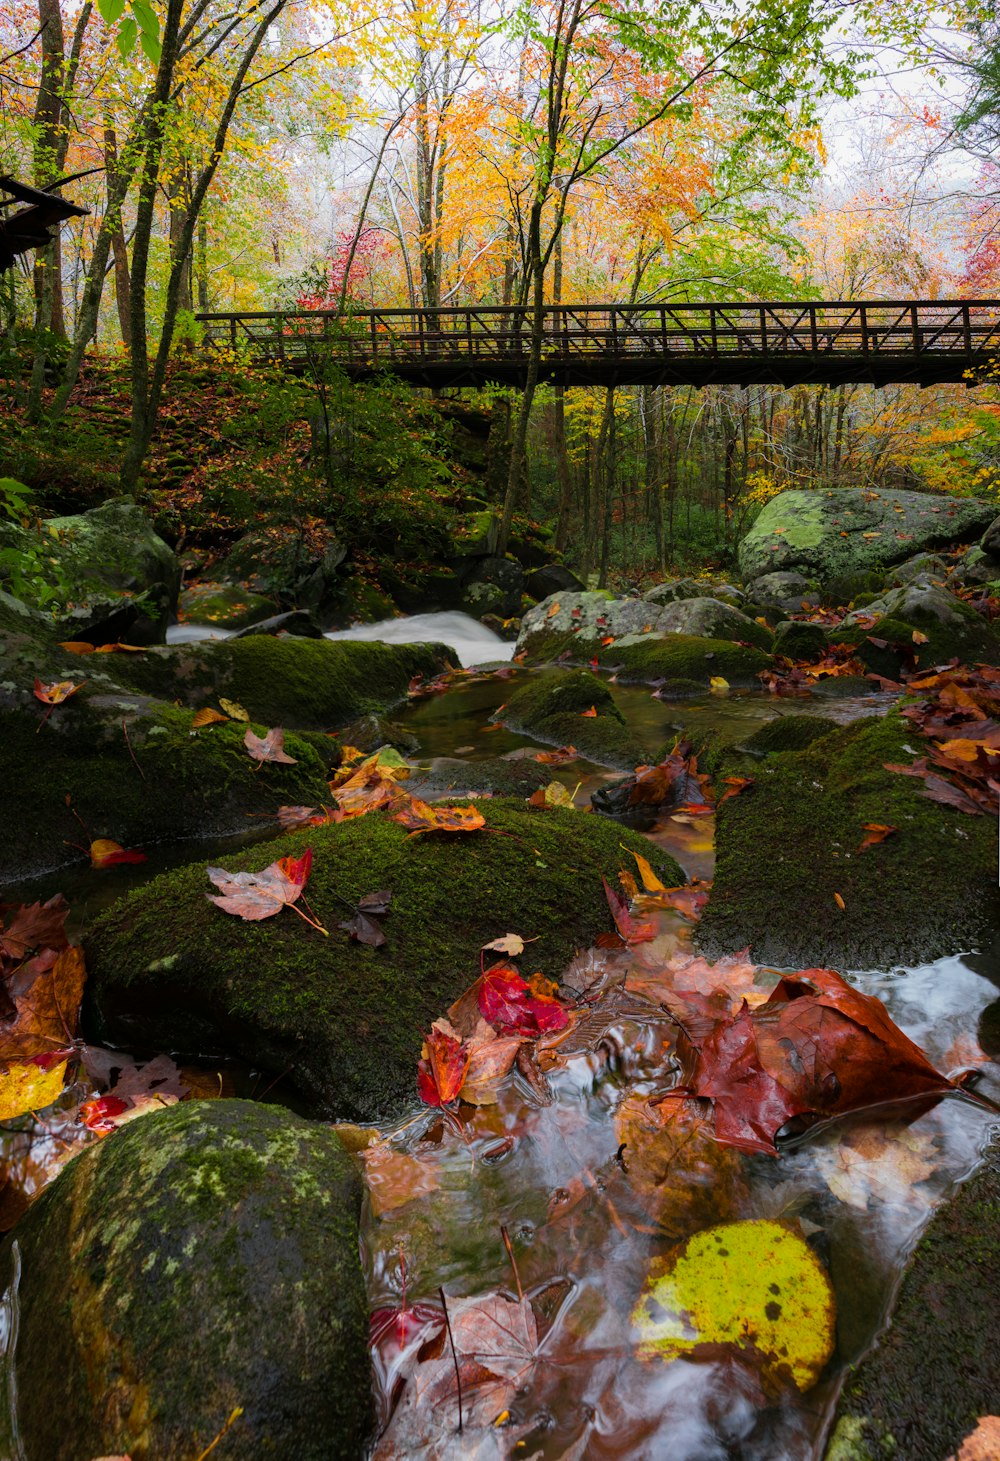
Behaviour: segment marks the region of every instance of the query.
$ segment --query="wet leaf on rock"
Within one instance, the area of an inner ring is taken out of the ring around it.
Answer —
[[[445,1019],[435,1021],[424,1042],[417,1073],[418,1093],[425,1104],[437,1107],[446,1106],[456,1099],[463,1084],[469,1067],[470,1056],[466,1044]]]
[[[309,875],[313,851],[308,847],[300,858],[286,858],[276,861],[257,873],[246,872],[232,873],[218,867],[205,868],[209,879],[220,891],[221,896],[205,895],[214,903],[225,911],[247,921],[259,921],[277,914],[283,907],[296,901],[301,894]]]
[[[250,756],[261,764],[268,762],[287,764],[297,764],[296,758],[289,756],[284,750],[284,732],[282,728],[276,727],[268,731],[265,737],[259,737],[248,727],[244,737],[244,743]]]

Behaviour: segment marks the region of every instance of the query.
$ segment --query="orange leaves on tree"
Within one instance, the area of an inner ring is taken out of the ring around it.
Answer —
[[[284,732],[282,728],[276,727],[268,731],[265,737],[259,737],[248,727],[244,737],[244,744],[250,756],[259,763],[272,762],[287,764],[297,764],[296,759],[288,755],[284,750]]]
[[[424,1040],[417,1075],[418,1092],[422,1101],[431,1106],[440,1107],[448,1105],[456,1099],[466,1078],[470,1057],[467,1045],[446,1020],[437,1020]]]
[[[782,977],[765,1003],[752,1010],[744,1003],[734,1014],[713,997],[681,992],[663,995],[663,1002],[683,1033],[677,1050],[691,1071],[685,1087],[693,1094],[713,1101],[716,1139],[745,1151],[776,1154],[775,1135],[791,1118],[808,1122],[905,1099],[933,1098],[960,1088],[933,1067],[920,1049],[894,1024],[881,1002],[852,988],[832,970],[812,969]]]

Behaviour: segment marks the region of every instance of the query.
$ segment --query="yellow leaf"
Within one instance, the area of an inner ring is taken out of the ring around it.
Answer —
[[[207,725],[227,723],[228,717],[211,707],[203,707],[196,711],[192,720],[192,728],[200,728]]]
[[[833,897],[838,907],[843,911],[847,908],[844,900],[839,892],[834,892]]]
[[[52,1104],[59,1096],[64,1088],[67,1064],[64,1060],[46,1070],[36,1063],[15,1064],[0,1072],[0,1121],[10,1120],[28,1112],[42,1109]]]
[[[915,629],[912,632],[912,641],[914,644],[921,645],[928,643],[928,636],[920,631]]]
[[[645,1292],[633,1312],[632,1321],[641,1333],[640,1353],[673,1361],[705,1344],[733,1346],[735,1354],[752,1344],[764,1383],[777,1392],[790,1377],[802,1392],[812,1387],[833,1351],[835,1303],[828,1276],[811,1248],[793,1230],[771,1219],[722,1224],[696,1233],[666,1258],[654,1263]]]
[[[641,880],[646,891],[650,893],[667,892],[666,886],[656,877],[648,860],[641,855],[634,852],[623,844],[619,844],[623,850],[630,852],[636,862]]]
[[[243,706],[237,702],[220,697],[218,702],[222,708],[230,718],[244,722],[249,722],[249,714]]]
[[[710,678],[710,690],[714,693],[727,693],[730,687],[729,683],[723,676],[714,676]]]

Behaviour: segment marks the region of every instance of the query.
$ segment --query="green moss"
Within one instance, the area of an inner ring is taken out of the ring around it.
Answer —
[[[749,946],[758,961],[796,967],[823,964],[853,968],[911,963],[973,948],[995,922],[1000,906],[995,881],[996,825],[992,818],[966,816],[922,797],[920,780],[884,771],[885,763],[911,764],[920,739],[908,722],[892,713],[883,720],[862,720],[817,739],[805,750],[772,756],[755,770],[755,787],[720,806],[717,822],[717,862],[712,896],[699,926],[699,944],[711,956]],[[892,825],[899,830],[884,842],[861,853],[865,822]]]
[[[954,599],[956,611],[955,621],[948,623],[927,614],[911,621],[889,616],[879,618],[873,626],[845,625],[829,630],[830,642],[857,645],[859,659],[875,673],[895,678],[901,669],[914,663],[923,670],[957,659],[964,663],[1000,663],[1000,641],[986,622],[974,611]]]
[[[307,896],[316,915],[332,932],[326,939],[289,911],[263,923],[246,923],[212,906],[203,863],[163,876],[115,906],[95,923],[87,941],[91,1032],[131,1048],[224,1049],[291,1079],[316,1111],[326,1115],[366,1120],[397,1111],[412,1095],[421,1034],[474,979],[481,945],[511,929],[533,938],[531,966],[557,977],[572,955],[610,925],[600,877],[613,878],[622,864],[620,841],[643,852],[662,868],[664,881],[684,881],[679,868],[642,838],[610,822],[578,812],[529,810],[521,802],[480,802],[488,829],[476,833],[409,836],[399,825],[379,814],[278,840],[226,861],[226,867],[256,869],[311,844],[315,857]],[[394,895],[382,950],[353,943],[336,928],[358,897],[383,887]]]
[[[556,746],[571,745],[586,759],[614,769],[631,770],[648,759],[649,752],[643,742],[626,726],[610,715],[600,714],[596,717],[588,717],[579,713],[564,712],[541,719],[533,728],[531,734],[537,739]]]
[[[741,742],[741,748],[752,755],[761,756],[778,752],[803,750],[819,738],[837,730],[836,723],[822,717],[796,713],[791,713],[777,716]]]
[[[277,613],[278,606],[275,600],[254,593],[240,586],[207,584],[190,588],[181,597],[181,616],[186,622],[210,625],[235,630],[257,623]]]
[[[333,1133],[280,1110],[243,1101],[185,1103],[143,1118],[75,1158],[32,1208],[16,1233],[22,1261],[17,1367],[18,1417],[25,1450],[30,1457],[129,1453],[138,1461],[188,1461],[211,1443],[236,1405],[244,1410],[223,1443],[230,1457],[356,1457],[372,1424],[367,1351],[367,1307],[357,1251],[361,1180]],[[59,1405],[52,1404],[54,1377],[58,1377]]]
[[[192,707],[202,706],[224,696],[244,705],[254,720],[301,729],[329,729],[367,712],[385,710],[405,699],[409,680],[419,674],[431,676],[442,670],[451,654],[444,645],[390,645],[376,643],[278,638],[263,635],[221,642],[186,645],[130,657],[114,670],[122,682],[162,700],[178,699]]]
[[[786,621],[778,625],[774,637],[774,653],[796,661],[812,662],[822,657],[827,647],[827,637],[822,627],[816,624],[796,621]]]
[[[874,1350],[844,1386],[826,1461],[917,1461],[954,1455],[981,1416],[1000,1414],[1000,1375],[996,1362],[996,1335],[1000,1306],[1000,1152],[994,1142],[983,1166],[940,1208],[917,1247],[904,1278],[891,1323]]]
[[[624,719],[606,682],[587,670],[563,670],[555,669],[534,676],[514,690],[500,712],[494,717],[513,727],[529,731],[541,721],[557,714],[579,714],[594,706],[599,716],[613,718],[623,725]]]
[[[329,797],[325,773],[328,765],[314,748],[292,733],[284,743],[297,765],[268,764],[259,770],[243,746],[244,724],[219,725],[191,733],[191,712],[170,706],[152,706],[135,715],[135,702],[124,699],[116,714],[113,697],[107,696],[100,715],[81,695],[66,703],[57,727],[50,722],[37,731],[40,715],[0,712],[0,774],[4,787],[4,835],[0,842],[0,881],[18,880],[51,870],[81,855],[72,846],[86,840],[80,820],[93,837],[109,837],[130,848],[180,838],[205,837],[247,829],[249,816],[273,817],[280,804],[318,803]]]
[[[772,665],[772,658],[760,650],[727,641],[680,635],[652,636],[637,644],[616,644],[602,651],[599,658],[602,665],[622,665],[617,677],[624,683],[649,682],[662,678],[671,683],[663,688],[666,695],[671,692],[674,682],[694,682],[702,689],[715,677],[724,677],[733,686],[759,686],[759,674]]]

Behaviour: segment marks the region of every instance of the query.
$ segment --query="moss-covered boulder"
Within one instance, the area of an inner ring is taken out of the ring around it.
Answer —
[[[19,1321],[9,1393],[16,1387],[17,1453],[28,1461],[76,1461],[126,1452],[136,1461],[189,1461],[210,1446],[235,1408],[241,1407],[219,1452],[231,1458],[357,1458],[373,1423],[367,1345],[367,1304],[357,1250],[362,1183],[334,1133],[277,1108],[236,1100],[184,1103],[140,1119],[76,1157],[31,1208],[6,1248],[7,1283],[17,1262]]]
[[[255,636],[158,648],[115,664],[116,677],[130,688],[161,700],[178,701],[193,708],[216,702],[221,695],[243,705],[254,720],[299,729],[333,729],[362,714],[387,710],[405,699],[410,679],[421,673],[431,678],[453,661],[452,651],[440,644],[392,645],[356,640],[331,641]]]
[[[956,658],[962,662],[1000,664],[1000,637],[977,611],[936,583],[918,581],[894,589],[847,615],[841,625],[830,633],[837,642],[856,642],[861,648],[861,657],[866,658],[866,646],[873,639],[903,646],[908,659],[911,654],[922,669]],[[882,650],[883,646],[876,643],[872,648]]]
[[[975,947],[1000,919],[1000,897],[996,884],[996,823],[993,818],[967,816],[922,797],[920,780],[884,770],[886,763],[910,764],[920,739],[910,723],[893,712],[883,719],[864,719],[820,737],[803,750],[770,755],[754,769],[755,785],[718,807],[716,881],[697,933],[703,951],[713,956],[750,946],[756,960],[781,966],[884,967],[939,957]],[[884,842],[861,851],[866,822],[897,828]]]
[[[427,767],[416,772],[406,784],[409,791],[424,800],[451,800],[486,794],[499,797],[526,798],[553,781],[553,767],[539,763],[528,757],[489,757],[477,760],[441,756],[433,758]]]
[[[784,620],[777,625],[774,632],[774,653],[795,661],[815,661],[821,658],[828,648],[828,638],[822,626],[813,623],[791,620]]]
[[[597,592],[567,593],[556,594],[532,608],[524,615],[518,639],[518,653],[524,653],[531,664],[554,658],[553,647],[559,640],[575,640],[582,659],[584,651],[594,654],[608,637],[614,640],[616,647],[632,644],[650,635],[661,637],[671,635],[736,641],[766,650],[771,646],[771,631],[726,602],[703,596],[681,599],[663,604],[639,598],[614,599]]]
[[[996,1339],[1000,1316],[1000,1149],[994,1142],[982,1167],[938,1210],[909,1263],[890,1324],[871,1353],[845,1382],[825,1456],[830,1461],[937,1461],[954,1456],[981,1416],[1000,1414],[1000,1372],[996,1360]]]
[[[0,547],[16,549],[24,564],[17,593],[33,606],[46,608],[57,621],[60,639],[91,639],[95,644],[119,638],[145,643],[161,639],[177,600],[181,569],[172,550],[153,530],[143,511],[128,497],[112,500],[83,514],[48,519],[28,530],[9,522],[0,526]],[[10,580],[14,572],[10,564],[0,570],[0,577]]]
[[[553,670],[536,675],[515,690],[494,718],[547,744],[575,746],[585,758],[616,769],[631,769],[646,759],[647,749],[628,727],[606,683],[587,670]]]
[[[80,856],[81,820],[92,837],[109,837],[129,847],[264,828],[282,804],[317,804],[330,800],[326,777],[342,743],[319,732],[368,710],[381,711],[404,698],[411,674],[435,674],[447,652],[434,647],[260,638],[149,650],[142,654],[76,656],[58,648],[44,620],[4,594],[0,602],[0,772],[4,786],[3,836],[0,840],[0,883],[44,873]],[[222,694],[245,705],[257,735],[278,724],[286,728],[285,750],[296,764],[254,763],[243,744],[246,726],[239,722],[194,729],[191,708],[217,703]],[[36,676],[47,684],[68,679],[82,688],[49,712],[32,693]]]
[[[832,489],[792,490],[780,493],[766,504],[739,546],[739,566],[746,581],[774,571],[794,571],[812,576],[825,584],[844,572],[886,568],[925,550],[950,546],[979,536],[995,516],[995,503],[895,490]]]
[[[185,622],[233,630],[237,630],[267,619],[277,613],[278,605],[276,600],[252,592],[244,586],[205,581],[192,585],[181,593],[178,603],[178,617]]]
[[[317,1114],[369,1120],[398,1112],[413,1096],[422,1033],[478,975],[480,946],[510,930],[532,937],[531,965],[556,978],[575,952],[610,925],[600,877],[614,878],[622,864],[621,841],[649,856],[667,883],[684,881],[675,863],[623,828],[579,812],[530,810],[521,802],[480,801],[487,826],[476,833],[411,835],[381,813],[280,839],[226,860],[226,868],[256,870],[283,856],[313,848],[313,868],[307,894],[314,915],[332,931],[326,938],[290,911],[261,923],[246,923],[211,905],[204,862],[162,876],[97,919],[87,939],[91,1033],[129,1048],[226,1051],[290,1079]],[[382,949],[351,942],[337,927],[360,897],[381,888],[393,893]]]
[[[661,605],[693,599],[709,598],[740,609],[746,600],[744,591],[723,581],[695,579],[684,577],[679,579],[666,580],[644,591],[642,597],[645,601]]]

